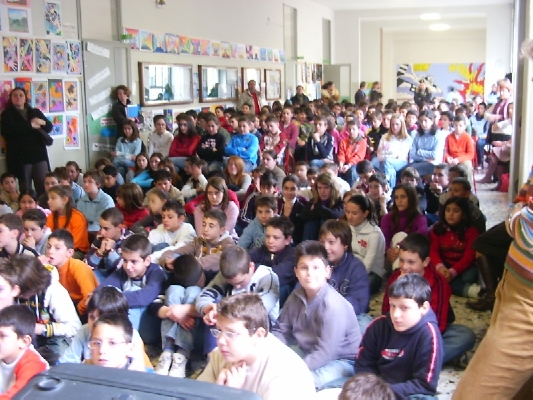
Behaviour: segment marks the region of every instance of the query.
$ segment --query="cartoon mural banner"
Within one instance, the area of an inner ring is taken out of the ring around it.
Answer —
[[[416,89],[419,85],[420,81],[424,81],[429,89],[433,93],[433,97],[444,97],[448,94],[450,86],[455,88],[460,95],[466,100],[470,100],[474,96],[479,95],[483,97],[484,93],[485,73],[485,63],[470,63],[448,64],[398,64],[397,69],[397,93],[399,97],[413,96]]]

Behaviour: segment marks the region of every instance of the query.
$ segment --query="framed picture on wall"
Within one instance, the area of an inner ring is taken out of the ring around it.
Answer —
[[[192,65],[184,64],[169,64],[149,63],[139,62],[139,77],[140,101],[142,106],[181,104],[193,103],[193,88]]]
[[[243,93],[248,87],[248,83],[251,79],[256,81],[256,87],[257,89],[261,88],[261,85],[263,82],[262,76],[261,69],[257,68],[242,68],[242,72],[241,77],[242,80],[241,85],[241,89]]]
[[[265,76],[266,90],[265,94],[267,100],[277,100],[281,99],[281,70],[277,69],[265,69]]]

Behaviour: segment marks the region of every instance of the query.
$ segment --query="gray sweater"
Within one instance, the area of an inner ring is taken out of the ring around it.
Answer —
[[[361,339],[361,335],[357,319],[352,306],[347,300],[328,284],[324,283],[318,294],[308,303],[303,287],[298,286],[289,297],[285,303],[277,324],[272,329],[272,333],[285,344],[295,344],[306,353],[304,360],[311,371],[315,370],[334,360],[341,359],[353,360],[356,356]]]

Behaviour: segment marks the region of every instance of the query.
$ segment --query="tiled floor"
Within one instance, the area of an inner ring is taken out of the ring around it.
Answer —
[[[487,218],[487,229],[503,220],[507,212],[507,193],[496,192],[489,190],[495,186],[494,184],[477,184],[477,193],[480,203],[480,207]],[[491,315],[490,311],[484,312],[476,312],[469,309],[465,306],[467,299],[455,296],[452,296],[451,302],[456,318],[456,323],[462,324],[468,326],[473,329],[477,337],[476,348],[487,330]],[[438,399],[451,399],[454,390],[461,376],[463,369],[459,367],[445,366],[442,371],[439,379],[438,394]],[[370,306],[372,316],[377,316],[381,313],[382,292],[372,300]],[[473,352],[470,353],[468,358],[471,358]]]

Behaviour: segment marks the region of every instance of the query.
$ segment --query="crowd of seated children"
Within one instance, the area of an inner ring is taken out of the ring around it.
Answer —
[[[0,258],[10,258],[18,254],[23,254],[35,257],[39,254],[32,248],[23,244],[21,241],[21,237],[24,231],[24,227],[22,219],[18,215],[10,213],[12,214],[5,214],[0,216]]]

